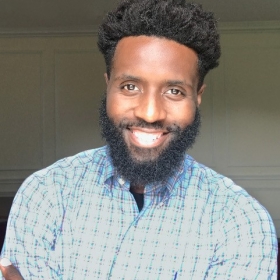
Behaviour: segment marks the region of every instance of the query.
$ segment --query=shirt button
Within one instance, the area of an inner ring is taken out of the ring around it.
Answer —
[[[126,182],[125,181],[123,178],[119,178],[118,182],[122,185]]]

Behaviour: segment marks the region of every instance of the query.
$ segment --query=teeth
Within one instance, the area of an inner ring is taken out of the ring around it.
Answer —
[[[161,134],[157,133],[159,134],[156,134],[146,133],[135,131],[133,132],[136,137],[137,137],[139,141],[144,143],[147,144],[152,143],[159,138],[160,138]]]

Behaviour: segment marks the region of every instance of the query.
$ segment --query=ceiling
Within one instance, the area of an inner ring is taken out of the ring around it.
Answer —
[[[28,32],[44,30],[47,31],[65,31],[69,30],[78,31],[90,31],[100,22],[106,12],[115,6],[118,0],[0,0],[0,32],[18,32],[23,31]],[[222,22],[251,21],[276,21],[280,20],[280,0],[194,0],[193,2],[201,3],[206,10],[213,11],[218,19]]]

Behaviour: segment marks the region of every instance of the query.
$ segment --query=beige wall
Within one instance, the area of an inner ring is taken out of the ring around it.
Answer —
[[[74,154],[82,150],[100,146],[101,142],[98,125],[98,108],[100,99],[105,89],[103,75],[104,69],[103,60],[97,49],[94,36],[62,37],[32,37],[0,38],[0,153],[0,196],[8,196],[13,195],[24,178],[35,171],[44,167],[63,157]]]
[[[104,68],[103,60],[96,47],[96,35],[69,37],[65,36],[55,37],[0,37],[0,197],[13,195],[24,178],[33,172],[50,164],[60,158],[77,153],[82,150],[100,146],[102,142],[99,135],[98,120],[98,106],[105,88],[103,77]],[[207,78],[207,89],[203,98],[202,110],[203,118],[203,127],[200,138],[191,153],[198,160],[232,178],[268,208],[274,220],[279,236],[280,236],[280,99],[278,82],[280,78],[280,22],[264,23],[238,23],[221,26],[222,56],[219,68],[213,71]]]

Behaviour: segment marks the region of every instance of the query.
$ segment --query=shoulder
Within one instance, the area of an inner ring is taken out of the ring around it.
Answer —
[[[32,174],[24,181],[17,194],[17,196],[24,196],[30,199],[36,195],[56,197],[60,194],[64,196],[69,192],[71,188],[76,187],[78,182],[82,180],[86,180],[90,178],[101,180],[106,169],[110,168],[111,164],[107,156],[107,151],[106,147],[96,149],[88,150],[69,157],[64,158],[47,167]]]
[[[264,206],[247,192],[246,190],[239,186],[231,179],[218,173],[210,168],[203,165],[197,162],[190,156],[186,156],[186,160],[188,163],[189,182],[190,192],[193,197],[197,198],[199,197],[201,204],[208,208],[212,221],[216,220],[218,223],[220,232],[224,235],[227,233],[239,236],[241,239],[247,237],[264,238],[265,235],[271,243],[271,237],[275,242],[275,229],[270,215]]]
[[[242,217],[245,219],[250,220],[268,221],[270,226],[272,222],[268,211],[253,197],[243,188],[235,183],[234,181],[227,177],[196,161],[191,157],[187,155],[186,160],[188,168],[186,178],[188,182],[189,193],[202,200],[215,210],[215,213],[219,213],[221,219],[234,219],[234,217],[241,219]]]
[[[185,160],[186,172],[185,179],[189,180],[189,185],[194,187],[203,192],[203,191],[216,196],[217,195],[222,197],[226,196],[227,197],[233,197],[231,198],[242,196],[251,197],[243,188],[239,186],[231,179],[198,162],[188,155],[187,154]]]
[[[67,157],[59,160],[53,164],[43,169],[38,171],[33,174],[34,177],[43,177],[50,174],[51,173],[70,173],[78,169],[85,169],[102,165],[104,165],[106,160],[106,147],[102,147],[100,148],[94,149],[81,152],[73,156]]]

